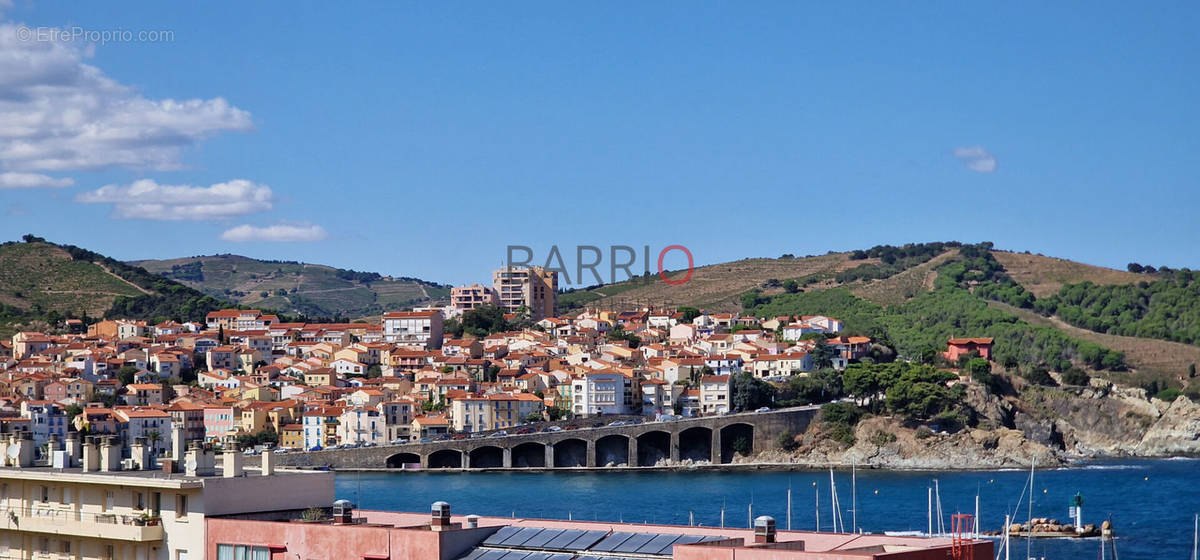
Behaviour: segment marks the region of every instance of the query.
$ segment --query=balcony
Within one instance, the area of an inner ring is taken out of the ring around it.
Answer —
[[[0,511],[3,529],[39,533],[138,542],[162,541],[164,532],[160,519],[156,517],[147,518],[129,515],[83,513],[48,505],[41,505],[30,508],[14,508]]]

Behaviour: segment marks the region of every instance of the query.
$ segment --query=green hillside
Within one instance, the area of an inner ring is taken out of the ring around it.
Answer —
[[[413,278],[388,278],[378,274],[289,261],[268,261],[227,254],[162,260],[135,261],[131,263],[214,296],[230,300],[245,306],[273,309],[313,316],[342,317],[360,317],[448,300],[450,287]]]
[[[22,242],[0,243],[0,336],[7,336],[17,329],[57,329],[64,318],[130,318],[159,322],[164,320],[199,321],[210,311],[230,306],[229,302],[214,298],[177,282],[150,273],[145,270],[75,246],[54,244],[28,234]]]
[[[1040,255],[995,250],[990,243],[972,245],[952,242],[873,247],[867,250],[802,257],[758,258],[698,267],[688,284],[669,286],[656,276],[576,290],[560,295],[560,312],[589,306],[628,308],[647,305],[692,306],[709,311],[772,315],[828,313],[844,319],[853,329],[888,341],[903,354],[914,355],[943,346],[947,336],[992,336],[998,339],[996,351],[1003,364],[1025,369],[1043,367],[1055,370],[1082,367],[1108,375],[1112,371],[1133,382],[1178,385],[1180,376],[1188,380],[1200,360],[1200,277],[1193,272],[1131,265],[1127,272]]]

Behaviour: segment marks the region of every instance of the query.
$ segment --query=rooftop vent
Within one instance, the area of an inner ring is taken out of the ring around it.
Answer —
[[[444,530],[449,528],[451,516],[449,503],[442,501],[437,501],[432,504],[431,509],[431,527],[435,530]]]
[[[354,505],[349,500],[342,499],[334,502],[332,506],[332,519],[335,524],[350,524],[352,521],[352,516]]]
[[[766,515],[755,518],[754,523],[754,543],[776,543],[776,522],[774,518]]]

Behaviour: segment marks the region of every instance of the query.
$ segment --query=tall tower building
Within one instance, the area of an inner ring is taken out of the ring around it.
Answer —
[[[557,273],[541,267],[512,267],[500,269],[493,272],[493,284],[500,301],[500,305],[511,312],[515,312],[522,306],[528,307],[531,318],[536,321],[546,317],[554,317],[557,298]]]

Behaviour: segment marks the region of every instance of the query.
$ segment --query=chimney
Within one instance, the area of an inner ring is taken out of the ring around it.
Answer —
[[[212,447],[202,446],[201,451],[201,458],[200,476],[215,476],[216,472],[216,452]]]
[[[121,457],[120,449],[115,443],[115,438],[112,436],[105,436],[102,441],[100,448],[100,472],[113,472],[119,470],[119,466]]]
[[[68,432],[66,440],[66,450],[71,459],[71,466],[79,464],[81,451],[80,444],[80,435],[76,432]]]
[[[766,515],[755,518],[754,523],[754,543],[759,544],[776,543],[776,522],[774,518]]]
[[[466,516],[466,523],[465,528],[471,529],[478,528],[480,516],[473,514],[470,515]]]
[[[350,501],[342,499],[334,502],[331,510],[332,516],[332,520],[334,524],[352,524],[352,514],[354,506]]]
[[[445,531],[449,529],[451,516],[450,511],[450,504],[443,501],[437,501],[432,504],[431,509],[431,529],[434,531]]]
[[[200,476],[200,472],[202,468],[201,462],[203,458],[203,451],[200,447],[199,442],[194,441],[189,443],[183,465],[185,470],[185,474],[191,477]]]
[[[99,469],[100,461],[99,453],[95,437],[88,437],[82,447],[82,466],[83,472],[94,472]]]
[[[264,476],[271,476],[275,471],[275,465],[276,459],[272,450],[268,449],[261,452],[261,474]]]
[[[243,476],[243,456],[241,452],[234,450],[226,450],[223,454],[223,477],[228,478],[239,477]]]
[[[48,442],[47,442],[49,454],[52,454],[53,452],[61,449],[59,440],[57,434],[50,433],[48,438]]]
[[[147,462],[148,457],[147,442],[147,438],[138,436],[130,446],[130,455],[133,463],[137,470],[147,470],[151,467]]]
[[[17,466],[23,468],[32,466],[34,459],[34,443],[32,433],[25,432],[20,435],[21,438],[18,443],[19,447],[17,458]]]
[[[184,436],[184,431],[179,423],[172,423],[172,457],[177,463],[181,463],[184,459],[184,455],[186,450],[187,442]]]

